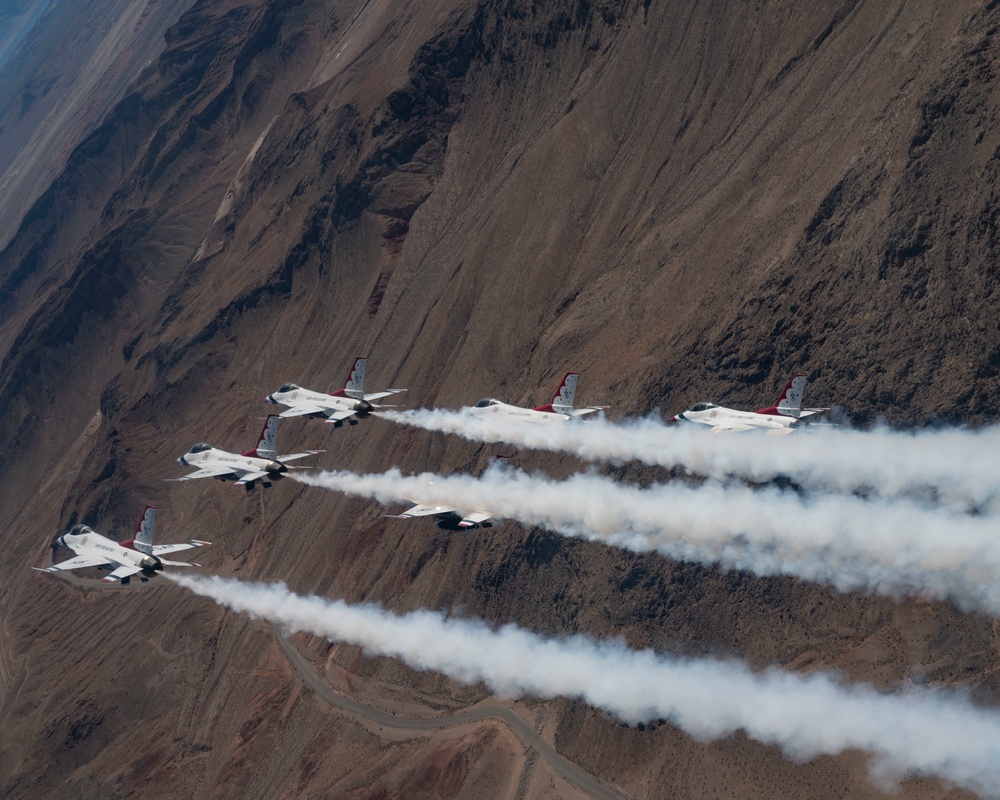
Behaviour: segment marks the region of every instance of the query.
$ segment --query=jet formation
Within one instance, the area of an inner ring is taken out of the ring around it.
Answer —
[[[282,455],[276,450],[279,421],[292,417],[320,418],[335,428],[354,424],[389,406],[373,402],[407,390],[393,389],[365,394],[364,386],[367,358],[355,358],[344,388],[328,393],[309,390],[288,382],[264,399],[269,403],[288,406],[284,412],[267,416],[255,447],[240,454],[218,449],[204,441],[194,444],[176,463],[198,468],[185,476],[165,480],[184,481],[206,478],[232,482],[250,493],[258,483],[267,489],[291,470],[311,468],[287,463],[324,452],[317,449]],[[194,563],[166,560],[162,555],[210,544],[200,539],[178,544],[152,545],[155,506],[147,506],[133,538],[117,543],[81,523],[54,539],[51,548],[66,547],[74,550],[77,556],[39,571],[54,572],[92,567],[112,570],[103,580],[128,585],[130,578],[137,573],[143,582],[168,566],[199,566]],[[762,429],[771,434],[787,434],[830,409],[800,407],[808,376],[794,375],[774,405],[755,411],[740,411],[704,401],[670,418],[670,423],[701,423],[717,433]],[[533,408],[514,406],[490,397],[462,410],[485,419],[510,419],[525,423],[566,424],[609,407],[596,404],[577,409],[574,403],[579,372],[567,372],[550,402]],[[389,518],[433,517],[439,527],[449,530],[468,530],[491,527],[494,514],[486,508],[464,508],[414,498],[412,507]]]

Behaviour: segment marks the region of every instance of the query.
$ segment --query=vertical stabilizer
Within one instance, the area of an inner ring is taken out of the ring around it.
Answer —
[[[808,376],[801,374],[792,377],[774,406],[758,410],[756,413],[799,417],[801,412],[801,404]]]
[[[550,403],[544,406],[539,406],[534,410],[568,414],[572,414],[576,388],[579,373],[572,372],[568,372],[564,377],[562,382]]]
[[[153,531],[154,527],[156,508],[155,506],[147,506],[144,510],[136,529],[133,538],[125,541],[120,542],[120,546],[127,547],[148,554],[152,554]]]
[[[343,394],[354,399],[364,399],[364,386],[367,357],[357,357],[355,360],[346,383],[343,390]]]
[[[276,448],[278,426],[280,418],[279,415],[271,414],[266,418],[265,423],[260,434],[256,448],[245,452],[242,455],[250,457],[256,457],[269,459],[273,459],[277,457],[277,446]]]
[[[148,554],[152,554],[153,535],[156,511],[156,506],[147,506],[144,511],[137,527],[134,539],[134,545],[135,549]]]

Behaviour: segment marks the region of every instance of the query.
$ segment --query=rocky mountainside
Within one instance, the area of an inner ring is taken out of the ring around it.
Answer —
[[[7,520],[0,592],[0,795],[125,798],[153,788],[160,797],[547,797],[584,795],[497,720],[405,735],[330,705],[302,685],[276,631],[158,580],[138,591],[95,591],[28,570],[46,563],[53,534],[80,520],[125,539],[146,502],[159,505],[158,536],[213,540],[199,557],[210,571],[403,610],[429,607],[560,634],[587,632],[679,654],[720,653],[801,670],[829,667],[889,689],[915,680],[966,687],[995,705],[1000,657],[990,621],[946,606],[842,594],[791,579],[766,579],[617,551],[509,523],[466,535],[384,518],[378,505],[287,482],[250,496],[218,484],[163,484],[183,471],[173,461],[195,440],[241,450],[253,445],[266,394],[288,379],[319,388],[339,386],[354,355],[368,354],[371,388],[407,387],[410,405],[456,407],[486,395],[537,405],[568,368],[582,371],[578,402],[612,404],[611,416],[676,411],[709,397],[739,408],[769,404],[791,372],[809,372],[808,402],[841,406],[855,422],[993,421],[1000,382],[1000,335],[994,298],[1000,144],[996,66],[1000,8],[995,0],[955,3],[608,0],[496,1],[201,0],[161,5],[180,14],[148,68],[135,53],[133,83],[19,221],[0,258],[0,503]],[[859,753],[796,764],[742,735],[701,744],[664,722],[632,729],[578,701],[506,701],[572,761],[626,797],[882,797]],[[497,450],[372,420],[343,431],[302,419],[282,425],[282,448],[326,448],[324,468],[477,471]],[[290,641],[336,690],[384,711],[432,716],[493,699],[485,691],[301,635]],[[519,452],[516,463],[560,476],[581,467],[573,458]],[[932,779],[905,782],[907,797],[964,796]],[[614,474],[642,483],[664,475],[628,464]]]

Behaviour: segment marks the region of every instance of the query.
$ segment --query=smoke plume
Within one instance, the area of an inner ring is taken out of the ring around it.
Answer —
[[[914,690],[890,696],[865,686],[846,686],[829,674],[798,675],[773,669],[758,674],[737,663],[710,659],[680,659],[645,650],[637,652],[616,641],[598,641],[584,635],[550,640],[511,624],[494,631],[483,622],[451,619],[438,612],[421,611],[397,616],[378,607],[295,595],[282,584],[244,584],[234,580],[169,574],[168,579],[232,609],[275,622],[287,628],[358,645],[368,654],[396,657],[415,669],[437,671],[465,684],[482,682],[501,696],[576,697],[630,724],[664,718],[700,741],[718,739],[739,730],[761,743],[777,745],[791,759],[802,760],[855,748],[873,753],[879,776],[937,775],[952,783],[990,797],[1000,796],[1000,714],[976,707],[957,694]]]
[[[614,423],[599,419],[561,424],[532,424],[514,419],[477,416],[463,411],[422,410],[383,413],[387,419],[429,430],[456,434],[473,441],[500,442],[531,448],[570,453],[591,461],[635,461],[668,468],[682,468],[693,474],[713,478],[740,477],[762,483],[780,476],[789,477],[806,489],[847,493],[861,490],[884,497],[908,495],[957,508],[993,512],[1000,503],[1000,473],[995,466],[995,454],[1000,446],[1000,425],[980,430],[953,429],[900,432],[883,427],[864,432],[840,426],[806,426],[786,436],[769,436],[760,431],[716,435],[700,424],[669,425],[652,418],[626,420]]]
[[[484,508],[500,518],[508,518],[566,535],[642,552],[655,551],[671,558],[749,571],[762,576],[788,575],[833,586],[841,591],[872,591],[895,598],[916,592],[927,598],[952,600],[964,609],[1000,614],[1000,541],[994,519],[941,509],[932,509],[900,500],[884,502],[839,495],[805,498],[791,492],[711,484],[695,487],[676,482],[641,488],[594,474],[580,474],[561,482],[515,470],[490,469],[482,477],[425,475],[405,476],[395,469],[382,474],[357,474],[345,471],[294,475],[302,483],[378,500],[383,505],[405,502],[452,506],[460,512]]]

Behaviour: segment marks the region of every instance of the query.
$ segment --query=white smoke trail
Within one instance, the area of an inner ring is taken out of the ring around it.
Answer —
[[[935,509],[931,510],[901,501],[886,503],[835,495],[804,499],[790,492],[709,485],[693,487],[674,482],[642,489],[593,474],[577,475],[563,482],[514,470],[489,469],[482,477],[423,475],[405,476],[395,469],[380,475],[333,472],[294,475],[299,482],[378,500],[384,505],[406,501],[451,505],[459,510],[486,509],[498,517],[515,519],[563,534],[638,551],[656,551],[670,558],[750,571],[761,576],[788,575],[831,585],[842,591],[872,591],[894,597],[917,592],[928,598],[952,600],[964,609],[1000,613],[1000,541],[994,519]]]
[[[784,475],[808,489],[849,492],[863,489],[879,496],[932,495],[935,501],[956,508],[993,511],[1000,503],[1000,476],[995,455],[1000,447],[1000,425],[980,430],[954,429],[901,432],[885,428],[863,431],[838,426],[806,427],[787,436],[769,436],[759,433],[712,434],[703,424],[668,425],[655,418],[634,419],[613,423],[600,419],[560,424],[530,424],[514,419],[478,416],[465,412],[421,409],[381,414],[387,419],[429,430],[453,433],[474,441],[501,442],[531,448],[571,453],[588,460],[633,460],[668,468],[683,467],[691,473],[717,479],[736,476],[763,483]]]
[[[243,584],[235,580],[169,574],[168,579],[228,607],[300,631],[361,646],[367,654],[397,657],[415,669],[437,671],[465,684],[482,682],[499,695],[578,698],[629,723],[665,718],[700,741],[718,739],[740,730],[759,742],[778,745],[791,759],[802,760],[855,747],[875,754],[879,771],[895,776],[934,775],[988,797],[1000,797],[1000,715],[974,706],[959,695],[912,690],[894,697],[863,686],[844,686],[828,673],[802,676],[773,669],[757,674],[739,664],[711,659],[682,659],[630,649],[618,641],[596,641],[583,635],[549,640],[511,624],[494,631],[482,622],[448,619],[442,613],[426,611],[397,615],[372,605],[356,605],[293,594],[282,584]]]

